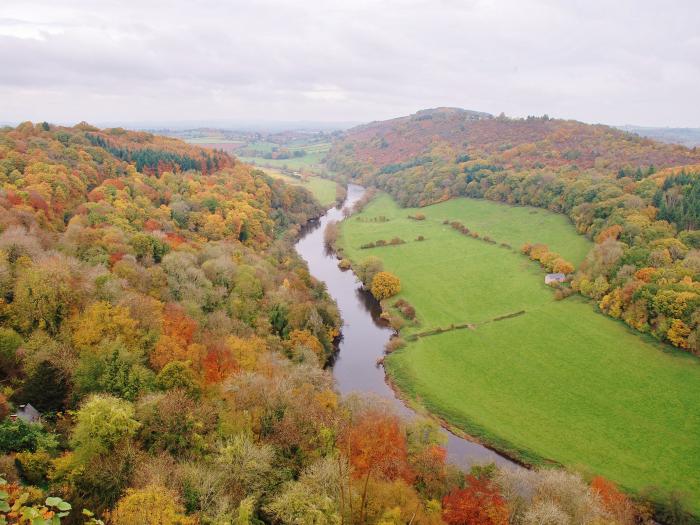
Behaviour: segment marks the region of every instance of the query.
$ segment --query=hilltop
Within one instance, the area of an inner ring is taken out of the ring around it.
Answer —
[[[334,144],[326,158],[329,168],[343,175],[386,188],[392,187],[402,205],[423,205],[466,193],[466,185],[481,174],[506,171],[527,174],[553,175],[573,179],[589,176],[612,179],[628,176],[638,180],[663,167],[682,166],[700,163],[700,151],[682,146],[662,143],[604,125],[592,125],[570,120],[552,119],[546,116],[515,119],[453,108],[440,108],[420,111],[412,115],[385,121],[375,122],[347,130]],[[420,179],[420,189],[411,187],[418,182],[412,179]],[[401,178],[413,180],[401,182]]]

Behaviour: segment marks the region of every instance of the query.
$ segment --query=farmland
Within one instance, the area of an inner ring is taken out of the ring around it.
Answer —
[[[331,145],[325,142],[308,144],[300,141],[290,143],[283,147],[271,142],[260,141],[247,144],[239,157],[242,161],[260,166],[290,170],[320,172],[324,170],[321,164]],[[289,158],[275,158],[275,154],[282,148],[288,150]],[[295,156],[294,152],[303,152],[303,155]]]
[[[700,369],[696,358],[661,345],[596,312],[593,304],[577,296],[555,302],[553,292],[543,284],[543,270],[516,250],[523,242],[543,242],[578,266],[590,246],[561,215],[526,207],[514,207],[483,200],[456,199],[418,210],[398,208],[388,196],[382,194],[361,213],[343,222],[340,246],[354,264],[371,255],[381,258],[386,269],[401,277],[402,293],[384,305],[389,308],[399,298],[416,307],[416,323],[407,322],[401,332],[404,337],[441,328],[441,334],[418,338],[384,360],[389,376],[404,394],[456,427],[532,463],[551,461],[592,474],[602,474],[637,494],[654,485],[666,492],[677,489],[698,495],[700,484],[696,474],[700,465],[700,417],[695,400],[700,396]],[[466,236],[443,224],[445,219],[459,221],[482,236],[478,239]],[[367,249],[359,246],[399,237],[404,244]],[[425,214],[425,221],[409,220],[408,215]],[[696,513],[700,508],[698,498],[688,502]],[[452,330],[452,325],[470,325],[466,329]],[[484,242],[483,236],[491,236],[496,243]],[[516,312],[518,316],[497,320]]]
[[[283,173],[279,170],[272,168],[262,168],[266,173],[275,178],[281,179],[290,184],[301,186],[308,189],[324,207],[330,207],[335,201],[337,184],[333,181],[316,176],[301,177],[297,177]]]

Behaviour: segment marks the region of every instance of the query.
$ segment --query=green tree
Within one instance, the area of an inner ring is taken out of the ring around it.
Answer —
[[[61,410],[65,405],[65,401],[69,392],[70,386],[67,378],[64,372],[49,361],[42,361],[32,372],[25,382],[17,396],[24,401],[30,403],[38,410],[42,412],[56,412]]]
[[[134,418],[134,407],[130,402],[108,395],[95,395],[87,400],[76,415],[76,425],[73,433],[72,440],[77,452],[85,458],[108,453],[121,442],[131,439],[140,427],[140,423]]]

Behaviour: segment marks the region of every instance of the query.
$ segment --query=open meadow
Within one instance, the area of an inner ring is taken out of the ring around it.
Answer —
[[[380,195],[361,212],[342,223],[340,246],[354,264],[371,255],[381,258],[386,269],[401,277],[402,292],[384,305],[389,308],[400,298],[409,302],[417,312],[415,325],[408,321],[400,333],[405,338],[440,328],[442,333],[418,338],[384,359],[388,375],[405,395],[458,428],[530,463],[556,462],[588,474],[601,474],[638,494],[655,485],[665,494],[674,489],[687,491],[693,512],[700,511],[700,414],[696,404],[700,396],[700,361],[688,354],[657,344],[596,311],[595,305],[576,295],[556,302],[553,291],[543,284],[544,270],[517,251],[524,242],[543,242],[578,266],[591,244],[577,233],[566,217],[539,209],[509,206],[484,200],[456,199],[421,209],[400,209],[387,195]],[[445,219],[459,221],[483,238],[473,239],[442,223]],[[359,246],[398,237],[406,243],[363,250]],[[407,217],[418,213],[427,216],[421,222]],[[482,240],[489,235],[496,244]],[[470,327],[453,330],[452,325]]]
[[[309,190],[319,202],[325,207],[329,207],[334,204],[336,197],[337,183],[333,181],[316,176],[298,177],[287,175],[276,169],[272,168],[261,168],[264,172],[273,177],[283,180],[289,184],[301,186]]]

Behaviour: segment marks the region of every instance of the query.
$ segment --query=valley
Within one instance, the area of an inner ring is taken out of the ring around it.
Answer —
[[[483,200],[457,199],[418,209],[400,208],[384,193],[342,224],[339,246],[354,265],[371,256],[380,258],[386,270],[396,274],[402,282],[401,294],[384,301],[385,310],[400,318],[393,304],[404,299],[416,309],[416,322],[402,319],[400,333],[408,345],[384,358],[388,376],[401,392],[450,424],[532,464],[558,463],[591,474],[603,474],[638,495],[657,485],[668,491],[686,488],[696,493],[700,487],[695,473],[700,466],[700,416],[696,401],[700,393],[700,369],[697,358],[667,348],[596,311],[595,305],[578,295],[557,301],[552,290],[543,284],[544,270],[519,252],[517,247],[526,242],[544,242],[579,266],[591,244],[577,233],[565,217],[540,209],[510,206]],[[446,219],[461,221],[482,238],[466,236],[443,224]],[[361,250],[368,242],[398,237],[406,243]],[[413,335],[439,328],[444,332],[411,340]],[[468,328],[451,330],[452,325],[471,324]],[[496,319],[517,312],[525,312],[512,318]],[[491,236],[498,244],[485,242],[482,237]],[[420,222],[408,217],[424,214]],[[693,500],[693,509],[699,509],[700,501]]]

